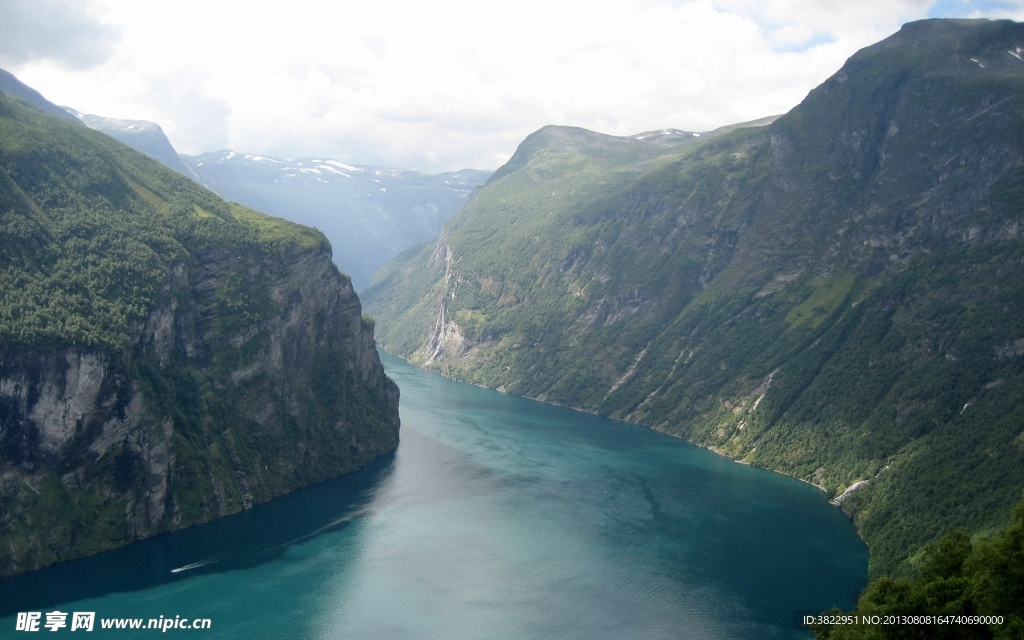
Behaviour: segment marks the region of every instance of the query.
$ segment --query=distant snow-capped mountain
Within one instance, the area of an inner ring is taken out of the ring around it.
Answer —
[[[78,119],[92,129],[103,132],[212,190],[221,196],[261,211],[320,229],[331,240],[335,262],[342,271],[351,276],[357,291],[369,285],[377,268],[409,246],[437,239],[444,221],[459,210],[472,190],[486,181],[492,172],[472,169],[440,174],[430,174],[368,166],[357,166],[326,158],[289,159],[239,153],[228,150],[190,156],[178,154],[158,124],[146,121],[118,119],[82,113],[64,106],[65,117]]]
[[[201,183],[225,198],[265,212],[321,229],[333,244],[335,264],[351,277],[358,291],[367,286],[377,268],[409,246],[437,239],[444,221],[459,210],[472,191],[487,180],[492,172],[471,169],[441,174],[432,174],[350,164],[327,158],[285,159],[224,150],[193,156],[180,156]]]

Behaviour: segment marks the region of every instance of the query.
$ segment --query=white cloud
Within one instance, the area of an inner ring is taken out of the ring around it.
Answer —
[[[68,0],[0,0],[0,64],[11,67],[34,61],[45,60],[62,66],[80,69],[91,67],[108,59],[118,35],[117,29],[101,20],[91,2]]]
[[[894,32],[905,21],[927,16],[933,0],[865,0],[856,3],[813,0],[697,0],[682,2],[639,0],[525,0],[509,5],[464,0],[427,3],[404,0],[255,2],[101,0],[106,18],[118,27],[121,37],[111,56],[89,70],[74,70],[47,58],[28,59],[10,69],[53,101],[103,115],[159,121],[180,151],[193,153],[227,147],[246,152],[290,156],[329,156],[352,162],[436,171],[472,166],[492,169],[508,158],[524,136],[545,124],[570,124],[619,135],[665,127],[700,130],[789,110],[857,50]]]

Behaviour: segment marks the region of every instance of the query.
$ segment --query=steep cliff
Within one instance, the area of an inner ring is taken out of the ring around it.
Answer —
[[[215,518],[360,467],[398,446],[398,388],[385,376],[375,348],[372,325],[364,319],[350,281],[333,266],[329,244],[321,233],[231,204],[106,136],[43,114],[16,99],[0,94],[0,347],[0,575],[18,573]]]
[[[978,532],[1000,527],[1024,488],[1024,436],[1019,417],[1024,409],[1024,123],[1024,26],[1011,21],[929,21],[907,24],[898,34],[859,52],[793,110],[766,126],[727,131],[666,148],[640,136],[615,138],[577,129],[546,127],[528,137],[507,164],[447,224],[437,244],[410,249],[386,266],[364,295],[385,348],[445,374],[479,384],[653,426],[746,462],[776,469],[821,486],[853,515],[871,550],[873,571],[904,570],[919,558],[922,546],[956,525]]]

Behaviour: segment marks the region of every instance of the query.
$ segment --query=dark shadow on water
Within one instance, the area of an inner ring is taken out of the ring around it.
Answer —
[[[326,532],[342,529],[367,513],[378,491],[394,472],[395,454],[389,454],[378,459],[362,470],[297,491],[244,511],[212,522],[152,538],[91,557],[62,563],[30,573],[0,580],[0,618],[22,611],[40,611],[61,603],[99,597],[112,593],[145,589],[205,574],[250,568],[280,557],[289,546]]]

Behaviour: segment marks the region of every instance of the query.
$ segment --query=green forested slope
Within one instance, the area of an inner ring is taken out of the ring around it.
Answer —
[[[562,128],[544,128],[526,139],[511,161],[447,225],[437,245],[411,249],[384,268],[364,295],[384,347],[452,377],[654,426],[747,462],[779,470],[820,485],[836,497],[857,482],[868,481],[842,500],[869,544],[875,573],[913,569],[925,544],[957,525],[978,533],[1000,527],[1024,487],[1024,119],[1024,25],[1006,21],[934,21],[911,23],[889,39],[859,52],[794,110],[768,126],[733,130],[673,147]]]
[[[371,325],[363,320],[350,281],[332,265],[328,243],[322,233],[230,203],[113,139],[75,122],[49,116],[20,100],[0,92],[0,576],[22,572],[218,517],[357,468],[398,446],[398,389],[385,375],[375,350]]]
[[[32,347],[67,345],[120,349],[128,345],[130,323],[147,317],[175,262],[187,260],[190,252],[213,249],[274,251],[274,247],[294,242],[310,248],[327,244],[319,232],[232,205],[190,181],[166,171],[155,161],[128,150],[119,142],[72,122],[59,122],[4,94],[0,94],[0,263],[6,272],[0,280],[0,335],[5,346]]]
[[[912,579],[882,577],[872,581],[858,599],[855,624],[817,625],[813,630],[821,640],[888,639],[979,639],[1015,640],[1024,636],[1024,502],[1014,509],[1012,523],[989,538],[974,541],[962,530],[956,530],[937,543],[926,547],[920,573]],[[898,621],[881,624],[860,622],[866,618],[873,621],[875,616],[880,620]]]

